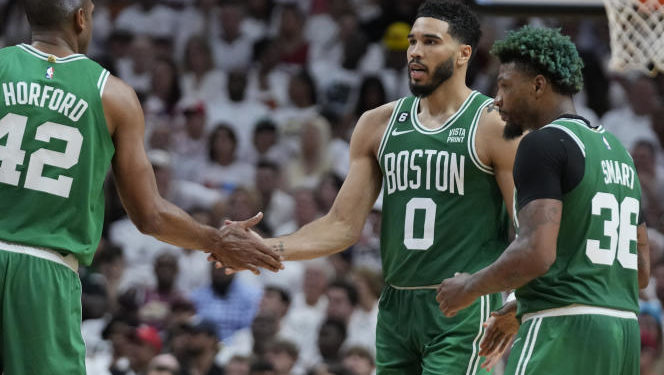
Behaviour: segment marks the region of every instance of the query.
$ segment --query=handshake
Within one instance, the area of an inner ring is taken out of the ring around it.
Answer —
[[[282,262],[283,258],[281,254],[274,249],[270,248],[264,239],[251,229],[262,220],[263,214],[259,212],[258,214],[251,218],[243,221],[226,221],[219,231],[219,235],[216,241],[204,252],[209,253],[208,260],[216,263],[217,268],[225,267],[228,274],[244,270],[248,270],[256,274],[260,273],[259,267],[275,272],[284,269]]]

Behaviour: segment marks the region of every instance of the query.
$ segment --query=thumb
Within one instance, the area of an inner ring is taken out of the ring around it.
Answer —
[[[263,213],[259,212],[253,217],[242,222],[241,223],[242,226],[246,229],[250,228],[256,225],[261,221],[263,217]]]

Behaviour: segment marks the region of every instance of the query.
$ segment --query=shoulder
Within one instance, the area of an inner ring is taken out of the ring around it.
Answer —
[[[102,100],[105,114],[112,134],[116,128],[126,123],[133,123],[128,119],[137,118],[142,118],[142,111],[140,103],[134,90],[126,83],[119,78],[109,74],[103,93]]]
[[[361,144],[365,146],[369,146],[376,151],[385,130],[389,123],[398,101],[394,101],[371,110],[364,112],[357,122],[351,140],[351,150],[354,144]]]

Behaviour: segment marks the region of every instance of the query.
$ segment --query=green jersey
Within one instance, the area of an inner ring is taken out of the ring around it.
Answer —
[[[85,56],[77,54],[62,58],[47,55],[27,44],[0,49],[0,213],[0,240],[24,245],[49,248],[65,253],[73,253],[82,264],[89,264],[100,239],[103,222],[104,208],[103,183],[114,152],[114,147],[106,124],[101,98],[109,72]]]
[[[640,208],[641,190],[635,167],[629,153],[614,136],[600,127],[594,129],[587,126],[582,120],[561,118],[546,126],[560,129],[567,133],[579,147],[585,159],[584,175],[578,185],[562,196],[562,213],[557,243],[556,259],[547,273],[533,280],[516,291],[518,303],[518,315],[576,304],[595,306],[638,312],[637,229]]]
[[[455,114],[436,129],[429,129],[420,124],[417,115],[420,98],[408,97],[398,100],[378,151],[378,159],[383,175],[383,212],[381,236],[381,252],[384,276],[387,283],[402,287],[427,286],[437,284],[459,272],[474,272],[493,262],[507,246],[507,213],[491,167],[482,163],[475,148],[475,138],[481,113],[493,100],[474,91]]]

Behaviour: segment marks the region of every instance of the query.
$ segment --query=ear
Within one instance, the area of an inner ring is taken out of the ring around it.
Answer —
[[[549,89],[549,82],[543,75],[539,74],[533,78],[534,97],[539,98]]]
[[[457,59],[457,64],[459,65],[463,65],[468,63],[472,55],[472,48],[470,45],[464,44],[460,44],[459,47],[459,53]]]
[[[75,30],[79,33],[83,31],[87,25],[86,16],[85,11],[83,7],[80,7],[75,13],[75,19],[74,17],[75,25]]]

